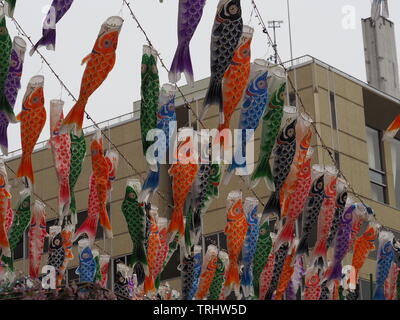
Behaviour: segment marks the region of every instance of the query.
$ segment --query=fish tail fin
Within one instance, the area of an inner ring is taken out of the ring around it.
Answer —
[[[335,280],[340,280],[342,275],[342,266],[341,262],[338,262],[334,264],[330,274],[328,278],[328,281]]]
[[[8,123],[6,124],[0,125],[0,146],[2,153],[6,156],[8,156],[8,137],[7,135]]]
[[[250,266],[246,266],[243,271],[243,273],[241,277],[241,284],[244,297],[248,298],[251,294],[252,273]]]
[[[107,239],[111,239],[113,238],[112,227],[109,218],[107,210],[105,204],[100,210],[100,223],[102,226],[106,235]]]
[[[136,273],[138,284],[139,286],[144,283],[147,276],[148,276],[148,272],[146,272],[144,264],[140,262],[139,262],[135,264],[133,268],[134,270],[135,275]],[[148,270],[147,266],[146,264],[146,269]]]
[[[46,46],[47,49],[50,50],[54,51],[55,50],[56,38],[56,29],[51,29],[51,28],[45,30],[42,37],[33,47],[29,53],[31,57],[34,53],[39,47]]]
[[[212,78],[205,98],[203,107],[200,114],[200,120],[203,121],[209,108],[216,105],[219,107],[220,115],[220,123],[224,123],[223,106],[222,81],[214,78]]]
[[[176,51],[170,70],[169,75],[169,81],[172,83],[177,83],[181,78],[182,71],[185,75],[188,85],[193,86],[194,81],[193,70],[190,51],[189,45],[186,41],[185,43],[179,44]]]
[[[316,245],[314,249],[313,255],[313,259],[314,263],[317,262],[319,266],[323,267],[326,265],[327,249],[327,245],[326,240],[320,240]]]
[[[300,255],[307,254],[308,256],[309,250],[308,237],[303,236],[300,241],[297,250],[296,255]]]
[[[73,242],[77,240],[81,235],[86,234],[88,237],[90,242],[93,243],[95,239],[97,231],[97,226],[98,220],[94,217],[88,217],[78,229],[75,233],[74,235]]]
[[[154,192],[158,189],[160,178],[160,172],[158,169],[155,173],[155,171],[149,170],[148,176],[147,177],[143,185],[142,191],[139,195],[138,200],[139,203],[144,203],[148,201],[152,194],[156,193]]]
[[[74,126],[75,126],[76,133],[77,132],[82,130],[83,123],[84,117],[84,113],[87,101],[84,101],[78,100],[75,105],[70,111],[66,117],[63,122],[63,124],[60,130],[60,133],[69,133]]]
[[[263,213],[263,215],[269,215],[273,213],[276,213],[280,219],[281,215],[281,212],[279,196],[279,192],[273,192],[270,197],[268,202],[265,207]]]
[[[239,269],[238,263],[237,263],[235,259],[232,259],[232,262],[230,262],[225,283],[224,293],[225,297],[229,296],[229,295],[235,287],[240,286]]]
[[[251,177],[252,182],[253,181],[258,180],[264,178],[266,182],[267,186],[268,189],[274,193],[275,189],[271,168],[269,163],[269,159],[265,156],[263,156],[263,157],[259,159],[259,162]]]
[[[283,227],[281,231],[278,236],[278,237],[275,243],[275,250],[277,251],[281,245],[285,243],[289,243],[293,240],[294,236],[295,228],[295,222],[292,220],[288,220]]]
[[[17,173],[17,177],[25,177],[29,178],[33,186],[34,183],[34,176],[32,162],[31,156],[29,153],[28,155],[24,154],[23,153],[20,165]]]
[[[151,274],[147,276],[146,275],[144,282],[144,290],[145,294],[156,291],[155,290],[155,285],[153,276]]]
[[[379,285],[381,286],[377,286],[373,297],[373,300],[387,300],[385,299],[384,290],[384,285]]]
[[[183,209],[178,207],[173,208],[172,218],[167,233],[169,234],[168,238],[168,242],[171,242],[174,238],[177,232],[178,233],[179,233],[181,237],[184,236],[184,226]]]
[[[148,265],[144,244],[142,243],[136,243],[138,242],[134,243],[134,244],[131,261],[131,266],[133,267],[137,264],[141,264],[143,268],[145,275],[148,275],[149,270],[148,269]]]

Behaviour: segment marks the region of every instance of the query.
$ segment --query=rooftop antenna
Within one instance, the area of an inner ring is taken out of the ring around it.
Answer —
[[[278,62],[278,53],[277,48],[276,33],[276,29],[281,28],[281,24],[283,24],[283,22],[281,19],[280,21],[272,20],[273,21],[268,21],[268,28],[273,29],[274,35],[274,43],[272,47],[273,47],[274,51],[274,61],[276,65]]]
[[[293,49],[292,38],[291,23],[290,6],[290,0],[287,0],[287,7],[288,15],[289,33],[290,48],[291,62],[292,67],[293,65]]]

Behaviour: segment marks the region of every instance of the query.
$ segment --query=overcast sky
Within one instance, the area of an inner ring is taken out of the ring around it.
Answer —
[[[80,65],[82,59],[91,51],[101,25],[109,16],[120,14],[125,20],[120,37],[116,66],[102,86],[97,90],[89,101],[86,109],[98,123],[102,121],[133,111],[133,101],[140,99],[140,69],[142,50],[145,39],[129,15],[127,8],[122,7],[122,0],[75,0],[70,10],[57,26],[57,41],[56,52],[41,50],[73,93],[78,96],[82,74],[85,68]],[[290,0],[291,6],[293,48],[294,57],[310,54],[362,80],[366,80],[362,37],[361,18],[370,17],[370,0]],[[169,68],[177,43],[176,27],[177,23],[178,0],[164,0],[163,4],[157,0],[136,0],[130,2],[135,13],[156,48],[160,52]],[[209,76],[209,51],[210,35],[218,0],[207,0],[203,17],[191,45],[192,57],[196,81]],[[40,38],[42,22],[51,0],[18,0],[15,13],[15,17],[35,42]],[[25,62],[22,85],[15,108],[17,114],[21,109],[21,101],[30,78],[37,73],[42,73],[45,77],[46,110],[49,114],[49,100],[60,97],[61,91],[60,86],[44,64],[41,70],[41,61],[36,54],[30,58],[27,51]],[[284,24],[277,32],[279,52],[285,62],[290,59],[286,0],[258,0],[257,3],[264,20],[283,20]],[[244,22],[254,26],[255,32],[252,49],[253,58],[266,58],[272,54],[272,49],[267,50],[267,41],[255,17],[251,20],[251,0],[242,0]],[[389,0],[390,19],[395,22],[398,31],[396,35],[398,52],[400,52],[400,1]],[[10,151],[20,148],[19,124],[9,127]],[[65,114],[73,105],[72,101],[64,92]],[[18,34],[14,25],[8,18],[7,25],[12,37]],[[48,122],[39,140],[47,139],[49,135]],[[160,68],[161,83],[168,82],[166,72]],[[85,125],[90,125],[89,121],[85,119]],[[138,132],[131,134],[140,136]]]

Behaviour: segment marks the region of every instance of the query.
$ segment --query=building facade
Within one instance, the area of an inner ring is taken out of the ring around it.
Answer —
[[[294,88],[298,91],[305,108],[312,117],[324,142],[330,149],[340,168],[355,190],[369,206],[373,208],[380,223],[395,233],[396,237],[400,238],[400,218],[400,138],[391,142],[382,142],[381,137],[387,126],[400,111],[400,100],[384,93],[310,56],[305,56],[288,63],[289,74],[293,87],[289,87],[286,104],[300,107],[301,103],[294,93]],[[109,288],[112,288],[117,261],[128,263],[132,247],[126,224],[120,208],[125,194],[126,180],[132,178],[145,179],[147,172],[147,164],[142,150],[139,118],[140,114],[140,102],[136,102],[132,113],[101,123],[100,126],[108,136],[134,167],[134,170],[124,159],[120,158],[117,174],[109,200],[109,209],[114,235],[114,240],[105,240],[100,225],[95,244],[101,254],[109,254],[112,258],[109,274]],[[203,220],[203,251],[210,244],[215,244],[221,249],[226,249],[226,238],[223,231],[226,223],[226,197],[231,190],[241,190],[244,196],[257,197],[265,205],[270,194],[262,182],[255,189],[250,191],[243,179],[234,176],[228,186],[221,184],[219,199],[214,200]],[[57,206],[58,184],[51,153],[44,143],[39,143],[33,155],[33,163],[36,181],[34,193],[47,204],[47,228],[56,223],[57,215],[56,210]],[[75,189],[77,204],[79,225],[86,218],[91,168],[90,152],[87,152],[82,173]],[[170,182],[165,164],[162,169],[162,182],[159,190],[163,197],[155,196],[153,203],[158,207],[160,216],[170,216],[168,204],[172,204]],[[196,81],[195,88],[182,87],[183,91],[195,113],[199,114],[208,84],[208,79]],[[6,158],[7,165],[13,170],[8,170],[14,209],[18,203],[18,191],[23,187],[12,171],[16,172],[20,161],[20,151],[16,151]],[[179,253],[177,251],[162,275],[162,280],[167,280],[173,288],[180,289]],[[362,279],[361,294],[364,299],[370,299],[369,279],[371,274],[375,277],[375,251],[369,258],[360,274]],[[177,106],[178,127],[183,127],[190,123],[196,128],[202,128],[193,113],[187,109],[178,93]],[[27,253],[27,235],[15,251],[16,269],[28,273]],[[316,150],[313,162],[332,166],[331,159],[319,140],[314,135],[312,143]],[[216,128],[218,124],[218,110],[210,110],[206,118],[202,123],[208,128]],[[68,281],[79,278],[74,272],[79,262],[76,242],[73,249],[75,258],[69,264]],[[95,128],[89,127],[84,130],[88,149]],[[255,157],[257,161],[261,129],[261,125],[255,135]],[[239,114],[237,109],[232,120],[232,128],[237,126]],[[351,254],[344,259],[344,264],[351,264]],[[43,265],[47,263],[46,253],[42,260]],[[105,139],[105,148],[111,148]]]

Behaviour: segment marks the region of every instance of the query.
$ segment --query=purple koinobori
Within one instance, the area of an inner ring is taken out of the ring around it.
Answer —
[[[42,37],[32,49],[30,52],[31,57],[33,54],[39,47],[44,46],[49,50],[55,50],[56,38],[56,25],[59,21],[66,13],[70,8],[74,0],[53,0],[52,4],[43,23]]]
[[[172,83],[177,83],[181,78],[181,73],[185,73],[186,80],[189,86],[193,86],[194,82],[194,77],[189,44],[198,26],[203,14],[203,10],[206,2],[206,0],[179,0],[178,27],[178,45],[169,73],[169,81]]]
[[[329,281],[333,280],[337,280],[341,279],[342,275],[342,265],[341,263],[347,252],[348,251],[349,241],[352,229],[353,214],[358,210],[358,204],[351,204],[345,211],[341,218],[338,232],[336,238],[335,245],[334,260],[332,270],[328,278]]]
[[[7,129],[10,121],[12,122],[16,122],[15,117],[13,111],[16,101],[18,93],[21,87],[21,79],[23,68],[24,59],[26,50],[26,43],[23,39],[19,37],[15,37],[13,41],[12,49],[10,57],[9,67],[6,79],[4,85],[4,94],[6,101],[7,106],[6,109],[0,112],[0,146],[2,151],[4,155],[8,155],[8,144]]]

